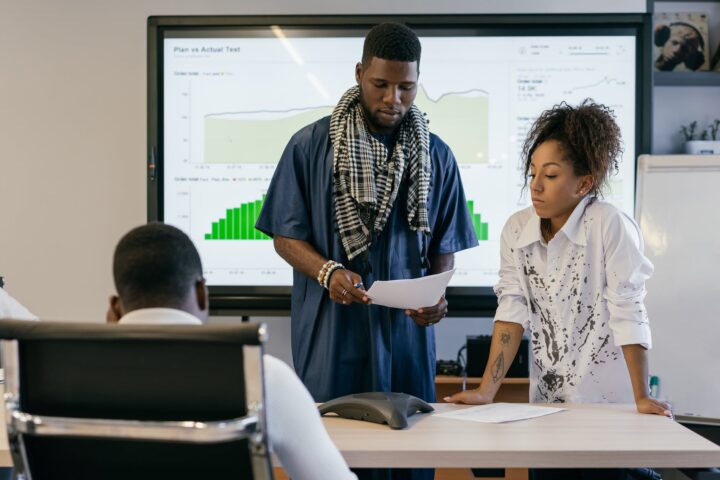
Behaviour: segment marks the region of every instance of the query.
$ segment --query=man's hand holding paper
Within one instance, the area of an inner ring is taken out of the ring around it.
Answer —
[[[405,313],[414,320],[417,325],[422,326],[429,326],[437,323],[446,316],[448,309],[448,303],[444,296],[444,294],[436,305],[429,307],[422,307],[416,310],[406,309]]]
[[[367,296],[376,304],[405,310],[406,315],[410,316],[419,326],[427,326],[437,323],[447,314],[448,304],[444,295],[445,290],[455,270],[451,269],[445,272],[414,279],[386,281],[376,281],[367,292]],[[427,306],[428,299],[440,299],[434,306]]]
[[[329,295],[332,301],[344,305],[349,305],[352,303],[370,304],[371,302],[363,286],[361,276],[347,269],[340,269],[332,273],[329,283],[328,288]]]

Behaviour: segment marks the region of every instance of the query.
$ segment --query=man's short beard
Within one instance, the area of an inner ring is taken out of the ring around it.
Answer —
[[[384,131],[385,130],[390,129],[394,130],[399,127],[405,117],[407,112],[401,115],[397,123],[393,125],[387,126],[382,124],[378,122],[376,116],[368,109],[363,100],[363,91],[361,86],[359,86],[360,103],[366,122],[372,127],[376,130]]]

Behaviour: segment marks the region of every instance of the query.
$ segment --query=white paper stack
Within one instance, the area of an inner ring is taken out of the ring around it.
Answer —
[[[564,408],[544,407],[513,403],[493,403],[491,404],[483,405],[434,414],[435,416],[454,419],[488,423],[501,423],[529,419],[556,413],[565,410]]]
[[[383,281],[375,281],[367,293],[373,304],[395,308],[416,310],[420,308],[433,306],[437,304],[444,292],[455,270],[453,269],[442,273],[414,279]]]

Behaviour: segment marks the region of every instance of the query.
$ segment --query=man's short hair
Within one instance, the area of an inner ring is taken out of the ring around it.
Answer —
[[[194,245],[188,236],[180,230],[169,225],[154,222],[133,229],[122,238],[116,248],[113,261],[113,272],[115,284],[119,297],[126,307],[142,307],[156,305],[177,305],[183,302],[192,286],[202,278],[202,267],[199,255]]]
[[[419,68],[421,52],[421,44],[415,32],[404,24],[392,22],[388,22],[377,25],[371,29],[365,38],[362,59],[363,64],[366,65],[374,57],[386,60],[409,62],[417,62]]]

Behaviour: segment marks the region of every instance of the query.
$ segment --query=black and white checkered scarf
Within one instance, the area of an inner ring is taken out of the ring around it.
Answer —
[[[361,104],[359,87],[355,86],[345,93],[333,111],[330,123],[330,137],[334,152],[334,196],[336,215],[340,237],[349,260],[366,251],[385,226],[396,198],[399,187],[407,167],[409,180],[407,203],[407,217],[410,228],[428,236],[430,232],[427,208],[431,168],[429,149],[429,131],[427,121],[421,111],[414,105],[410,108],[400,125],[392,155],[388,155],[388,151],[384,144],[371,135],[366,124]],[[426,254],[423,250],[423,262]]]

